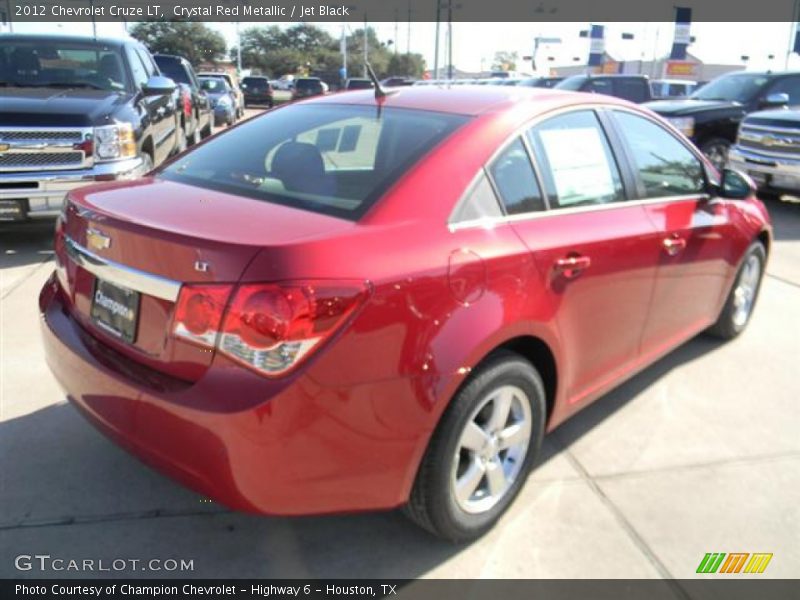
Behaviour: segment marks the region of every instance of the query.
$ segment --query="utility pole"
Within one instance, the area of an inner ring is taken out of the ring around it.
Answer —
[[[411,19],[412,15],[411,0],[408,0],[408,19],[407,42],[407,47],[406,54],[410,54],[411,29]]]
[[[453,0],[449,0],[447,7],[448,9],[448,80],[452,80],[453,76],[453,53],[452,18]]]
[[[395,56],[398,52],[398,43],[399,45],[398,37],[399,33],[398,28],[398,22],[399,14],[398,9],[395,9],[394,14],[395,19],[394,20],[394,38],[393,42]]]
[[[441,7],[440,0],[436,0],[436,16],[435,39],[434,73],[433,79],[438,81],[439,77],[439,50],[440,28],[440,11]]]
[[[364,22],[363,35],[363,51],[364,59],[363,74],[364,78],[368,77],[367,67],[368,57],[368,49],[367,26],[367,16],[365,12]]]
[[[347,60],[347,47],[346,28],[346,24],[342,23],[342,28],[340,46],[342,57],[343,66],[342,69],[342,85],[346,84],[347,74],[347,67],[348,69]]]
[[[241,47],[240,28],[240,24],[237,20],[236,25],[237,49],[237,75],[241,75],[242,70],[241,53]]]
[[[789,60],[791,55],[794,51],[794,44],[797,31],[796,27],[798,18],[798,1],[794,0],[793,4],[788,46],[787,52],[785,58],[784,69],[788,71]]]

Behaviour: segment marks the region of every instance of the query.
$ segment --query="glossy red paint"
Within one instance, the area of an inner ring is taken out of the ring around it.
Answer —
[[[480,227],[449,227],[447,219],[467,187],[501,144],[531,121],[565,107],[620,106],[646,114],[641,108],[600,96],[488,86],[445,90],[409,87],[385,99],[384,105],[472,115],[472,119],[410,169],[361,220],[354,222],[154,178],[85,188],[73,193],[66,223],[59,223],[55,247],[61,267],[41,291],[40,306],[47,361],[72,402],[101,430],[139,457],[209,497],[236,509],[276,514],[301,514],[392,508],[406,502],[421,458],[446,406],[472,369],[497,347],[525,338],[547,347],[555,366],[548,429],[715,321],[747,245],[759,235],[770,236],[767,214],[759,200],[685,199],[620,205],[609,210],[543,213],[532,219],[502,219]],[[269,380],[216,352],[169,336],[175,305],[166,299],[142,296],[140,328],[135,344],[126,344],[96,328],[88,318],[93,276],[70,259],[64,250],[64,235],[85,246],[88,228],[99,227],[114,240],[109,248],[97,251],[103,258],[183,283],[248,283],[342,279],[368,282],[369,296],[342,328],[288,375]],[[318,98],[308,102],[372,104],[371,91]],[[671,255],[664,240],[684,240],[682,251]],[[206,273],[193,268],[198,260],[213,265]]]

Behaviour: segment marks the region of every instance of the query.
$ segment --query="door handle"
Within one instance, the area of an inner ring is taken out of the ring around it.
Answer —
[[[685,239],[678,237],[674,236],[663,239],[662,244],[663,248],[669,256],[675,256],[686,248],[687,243]]]
[[[590,257],[586,256],[575,255],[557,259],[554,265],[554,271],[568,279],[572,279],[580,275],[585,270],[591,266],[591,261]]]

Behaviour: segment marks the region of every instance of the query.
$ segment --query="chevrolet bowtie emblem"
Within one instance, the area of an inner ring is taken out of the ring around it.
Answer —
[[[89,249],[98,250],[108,249],[111,244],[111,238],[105,235],[101,232],[91,228],[87,230],[87,245]]]
[[[2,153],[8,151],[10,148],[10,144],[6,143],[0,143],[0,153]]]

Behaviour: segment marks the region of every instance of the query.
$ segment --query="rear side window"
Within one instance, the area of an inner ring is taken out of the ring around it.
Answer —
[[[184,67],[179,60],[173,58],[163,57],[155,57],[155,60],[162,74],[163,75],[170,78],[177,83],[191,84],[192,83]]]
[[[517,138],[494,160],[489,169],[501,200],[508,214],[519,214],[544,210],[545,206],[543,201],[542,194],[537,182],[530,159],[521,139]]]
[[[468,120],[465,116],[386,107],[379,111],[373,106],[311,104],[290,106],[270,113],[227,132],[190,152],[163,170],[160,175],[167,179],[265,201],[356,220],[384,193],[386,189],[431,149]]]
[[[596,79],[589,79],[584,89],[584,91],[609,95],[613,95],[612,85],[612,81],[605,78],[598,78]]]
[[[478,179],[464,197],[455,210],[450,220],[451,223],[467,222],[484,218],[501,217],[503,214],[494,191],[484,172],[481,172]]]
[[[619,124],[620,134],[630,149],[640,179],[644,187],[645,197],[652,198],[703,193],[705,189],[705,177],[702,163],[683,143],[659,125],[645,118],[625,112],[614,111],[615,118]]]
[[[614,81],[615,96],[626,99],[630,101],[638,103],[643,102],[649,99],[646,90],[647,83],[644,80],[621,78]]]
[[[541,167],[548,200],[551,207],[569,207],[610,203],[624,200],[624,193],[618,168],[598,119],[593,112],[584,110],[557,116],[538,124],[528,132],[538,162]]]

